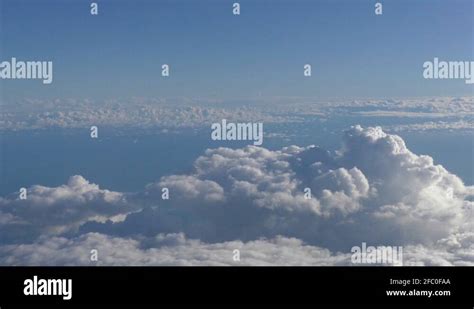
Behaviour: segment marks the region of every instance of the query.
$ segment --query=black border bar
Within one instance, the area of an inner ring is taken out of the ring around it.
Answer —
[[[419,306],[435,307],[456,304],[456,307],[474,308],[474,267],[0,267],[0,308],[7,309],[14,304],[47,305],[65,308],[71,305],[98,304],[248,304],[380,304],[392,305],[413,304]],[[33,275],[43,279],[72,279],[72,300],[63,300],[61,296],[25,296],[23,292],[25,279],[33,279]],[[386,296],[386,290],[449,290],[451,295],[434,297],[418,296]],[[406,286],[390,284],[390,279],[409,280],[421,279],[420,284]]]

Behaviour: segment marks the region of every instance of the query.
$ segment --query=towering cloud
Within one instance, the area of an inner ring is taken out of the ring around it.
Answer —
[[[32,187],[28,202],[6,197],[0,201],[0,230],[9,231],[20,226],[30,226],[35,228],[31,235],[16,234],[9,239],[11,245],[0,247],[0,264],[42,264],[43,258],[28,259],[29,253],[39,249],[45,257],[53,251],[73,250],[79,255],[53,259],[52,264],[87,264],[87,252],[80,248],[98,247],[104,250],[103,264],[134,264],[218,264],[233,265],[232,250],[241,247],[244,264],[346,264],[351,247],[365,242],[377,245],[404,245],[405,264],[415,265],[440,264],[473,264],[473,225],[472,220],[474,188],[465,186],[459,178],[433,162],[431,157],[412,153],[399,136],[387,134],[379,127],[364,128],[356,126],[344,132],[342,150],[332,153],[315,146],[303,147],[291,146],[275,151],[253,146],[237,149],[222,148],[210,149],[195,161],[193,171],[186,175],[171,175],[149,185],[141,192],[127,194],[102,190],[76,175],[67,185],[56,188]],[[169,189],[170,200],[161,200],[163,187]],[[109,254],[111,243],[122,253]],[[17,246],[23,241],[33,242],[26,246]]]

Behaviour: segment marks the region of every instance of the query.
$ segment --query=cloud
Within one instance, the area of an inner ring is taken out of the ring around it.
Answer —
[[[35,100],[23,100],[19,102],[11,102],[2,106],[2,113],[0,113],[0,129],[7,130],[17,130],[55,128],[89,128],[94,125],[99,125],[103,127],[124,128],[138,128],[142,129],[153,128],[181,129],[200,128],[225,119],[232,121],[246,121],[272,123],[301,121],[298,117],[286,116],[282,113],[268,113],[265,108],[227,105],[220,104],[209,99],[189,100],[182,98],[181,100],[157,99],[133,99],[125,101],[117,100],[101,102],[74,99],[49,101]]]
[[[474,122],[471,118],[466,120],[462,119],[455,121],[439,121],[435,122],[431,121],[420,123],[400,125],[397,125],[390,129],[396,132],[407,131],[413,131],[417,132],[424,131],[447,130],[464,130],[469,132],[474,130]]]
[[[447,126],[454,129],[462,129],[471,122],[474,115],[474,96],[462,97],[409,98],[397,100],[389,99],[374,99],[346,101],[342,100],[323,100],[305,97],[268,97],[248,98],[237,100],[220,100],[205,98],[133,98],[126,100],[95,101],[86,99],[26,100],[5,103],[0,114],[0,130],[15,130],[57,128],[87,128],[99,124],[103,127],[148,129],[153,128],[180,129],[209,127],[211,123],[227,119],[233,122],[291,123],[343,117],[374,118],[388,117],[393,118],[409,118],[415,120],[426,118],[441,118],[439,126]],[[399,120],[402,129],[407,125],[405,120]],[[415,126],[425,126],[429,124],[415,124]]]
[[[472,188],[466,188],[458,177],[450,173],[440,165],[434,164],[431,157],[424,155],[417,155],[408,150],[403,140],[399,136],[386,134],[379,128],[370,128],[366,129],[356,126],[345,134],[345,149],[341,158],[345,164],[354,165],[360,168],[377,190],[377,194],[367,205],[372,208],[371,215],[387,223],[389,228],[395,228],[408,241],[433,241],[451,233],[466,220],[468,212],[472,209],[473,203],[467,199],[472,193]]]
[[[97,238],[121,248],[120,252],[109,255],[107,245],[103,245],[104,264],[140,263],[229,264],[229,250],[237,245],[246,249],[249,264],[334,264],[345,263],[351,247],[364,242],[375,245],[403,245],[407,264],[430,264],[453,265],[472,264],[473,229],[472,220],[474,188],[464,185],[462,181],[426,155],[416,155],[409,150],[401,137],[384,132],[380,127],[363,128],[355,125],[344,133],[342,148],[336,152],[329,152],[315,146],[302,147],[290,146],[276,151],[254,146],[237,149],[224,148],[210,149],[195,161],[193,171],[184,175],[167,176],[147,186],[142,192],[122,193],[103,190],[79,176],[73,176],[67,185],[55,188],[36,186],[30,189],[28,201],[20,201],[11,197],[0,200],[0,212],[8,215],[0,223],[0,228],[18,227],[13,221],[20,220],[36,228],[28,246],[2,246],[4,263],[40,263],[44,260],[29,259],[24,251],[41,249],[81,251],[79,257],[66,257],[65,263],[89,263],[88,251],[80,246],[91,247]],[[170,200],[162,200],[162,188],[169,188]],[[164,246],[157,239],[173,239]],[[311,199],[306,198],[307,188],[311,189]],[[197,255],[191,254],[189,250],[196,250]],[[64,263],[53,258],[53,263]],[[25,236],[20,233],[17,241]]]
[[[338,266],[351,265],[351,253],[332,252],[326,248],[307,245],[298,239],[279,236],[272,239],[261,239],[245,242],[239,240],[210,244],[197,240],[187,239],[183,233],[171,234],[161,234],[148,238],[129,238],[117,237],[96,233],[87,233],[74,238],[56,237],[42,237],[35,243],[18,246],[14,245],[8,245],[0,246],[0,265],[57,266],[88,266],[92,265],[123,266],[205,266],[272,266],[276,265],[285,266]],[[441,239],[436,246],[410,245],[403,247],[403,265],[408,266],[463,266],[474,265],[474,233],[453,235],[448,239]],[[92,250],[97,250],[98,261],[91,260]],[[239,260],[234,259],[238,254]]]
[[[472,207],[472,187],[466,187],[458,177],[450,173],[440,165],[436,165],[430,156],[412,154],[399,136],[387,134],[377,127],[364,129],[358,125],[345,132],[344,145],[340,152],[332,154],[313,146],[303,148],[294,146],[275,151],[253,146],[238,149],[220,148],[209,150],[194,163],[194,172],[184,176],[165,177],[160,181],[148,186],[145,192],[134,198],[162,206],[146,209],[130,215],[121,223],[85,224],[82,231],[114,233],[127,236],[130,232],[147,234],[183,232],[190,237],[209,242],[217,242],[238,239],[247,241],[265,237],[271,238],[280,235],[295,237],[313,245],[321,245],[338,250],[345,250],[362,241],[390,244],[407,244],[414,243],[431,244],[457,231],[467,219]],[[170,201],[160,201],[159,196],[163,187],[170,188]],[[311,188],[312,199],[305,199],[305,188]]]
[[[411,245],[404,249],[404,265],[411,266],[470,266],[474,265],[474,232],[467,232],[465,233],[458,233],[451,235],[447,238],[439,240],[434,246],[428,247],[421,245]]]
[[[213,244],[207,244],[197,240],[189,240],[182,234],[160,234],[145,241],[129,238],[113,237],[96,233],[89,233],[73,239],[61,237],[43,238],[33,244],[18,246],[0,246],[0,264],[15,265],[68,265],[114,265],[118,266],[145,265],[207,266],[256,265],[264,266],[271,265],[345,265],[350,258],[347,254],[332,254],[328,249],[304,245],[299,239],[280,237],[269,240],[261,239],[244,243],[238,240]],[[98,251],[98,262],[91,261],[91,252],[94,249]],[[240,261],[234,260],[236,248],[239,252]]]
[[[98,185],[90,183],[81,176],[76,175],[69,178],[68,184],[53,188],[36,185],[27,189],[27,199],[21,199],[19,193],[13,194],[6,198],[0,198],[0,213],[2,213],[2,220],[0,220],[0,231],[2,231],[0,238],[3,242],[20,241],[24,237],[29,238],[39,234],[58,235],[77,229],[83,223],[92,221],[119,220],[128,213],[136,209],[134,204],[128,201],[123,193],[100,189]]]

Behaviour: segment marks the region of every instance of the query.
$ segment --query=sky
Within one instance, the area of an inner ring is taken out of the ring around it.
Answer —
[[[39,80],[0,80],[0,265],[352,265],[351,248],[362,245],[403,246],[403,265],[474,265],[474,140],[474,85],[466,85],[463,79],[423,80],[423,63],[437,58],[449,61],[473,61],[473,0],[384,0],[382,16],[375,16],[375,1],[261,0],[241,1],[241,16],[232,15],[232,1],[204,0],[147,1],[99,0],[99,16],[90,15],[90,1],[0,0],[0,60],[53,61],[53,84],[45,85]],[[212,140],[212,125],[226,123],[263,124],[263,146],[256,147],[253,140]],[[312,64],[312,77],[303,77],[303,65]],[[170,65],[170,77],[161,77],[162,64]],[[98,249],[99,260],[90,259],[91,249]],[[235,249],[240,250],[241,260],[233,260]]]
[[[90,1],[63,1],[1,0],[1,59],[52,60],[54,67],[54,80],[52,85],[44,85],[37,81],[17,81],[9,80],[2,82],[4,103],[23,97],[48,98],[92,98],[96,99],[134,97],[207,97],[223,99],[258,96],[303,96],[323,98],[390,97],[453,95],[472,95],[472,87],[461,80],[436,81],[422,79],[422,63],[437,57],[448,60],[470,60],[473,53],[473,2],[468,0],[440,1],[383,1],[383,15],[376,16],[374,12],[375,1],[322,1],[318,0],[274,1],[241,1],[241,16],[232,15],[232,1],[193,1],[187,0],[165,1],[99,1],[99,16],[90,16]],[[170,65],[172,75],[168,78],[161,77],[161,65],[165,63]],[[303,77],[304,64],[312,64],[312,78]]]

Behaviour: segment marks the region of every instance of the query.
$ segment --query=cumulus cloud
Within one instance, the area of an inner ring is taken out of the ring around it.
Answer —
[[[387,134],[379,127],[363,128],[355,125],[344,133],[342,149],[333,153],[314,146],[305,147],[291,146],[276,151],[250,145],[241,149],[218,148],[208,150],[195,161],[193,171],[185,175],[171,175],[149,185],[141,192],[127,194],[102,190],[76,175],[67,185],[56,188],[32,187],[28,202],[10,198],[0,199],[0,211],[6,215],[0,226],[11,226],[15,219],[39,228],[35,242],[27,246],[0,247],[0,261],[6,264],[43,263],[42,257],[28,258],[36,249],[42,252],[71,250],[78,253],[76,257],[59,257],[51,263],[78,264],[88,263],[89,249],[100,242],[105,253],[103,264],[232,264],[229,251],[240,247],[245,249],[247,264],[306,265],[348,263],[347,255],[351,248],[364,242],[375,245],[402,245],[406,256],[405,265],[457,265],[472,264],[473,232],[472,219],[474,188],[465,186],[459,178],[434,162],[430,156],[413,154],[399,136]],[[108,243],[120,248],[120,253],[109,254]],[[161,200],[163,187],[169,189],[170,200]],[[114,220],[119,214],[123,220]]]
[[[340,152],[332,154],[313,146],[303,148],[294,146],[275,151],[253,146],[237,149],[220,148],[208,150],[205,154],[196,160],[194,172],[185,176],[164,177],[161,181],[148,186],[146,191],[137,199],[149,200],[151,196],[158,205],[162,187],[170,190],[170,200],[161,202],[161,206],[146,209],[130,215],[122,223],[88,224],[82,227],[84,231],[112,232],[121,235],[127,235],[131,231],[142,233],[169,233],[184,232],[191,237],[213,242],[235,239],[252,240],[262,236],[271,238],[280,235],[296,237],[310,244],[327,246],[341,250],[349,248],[361,240],[391,244],[423,243],[430,244],[455,232],[465,221],[472,208],[472,188],[466,187],[459,178],[433,162],[432,157],[411,153],[400,137],[384,133],[381,128],[364,128],[357,126],[345,132],[344,145]],[[310,187],[312,198],[308,200],[303,193]]]
[[[100,189],[98,185],[89,182],[81,176],[76,175],[69,178],[67,184],[52,188],[36,185],[26,189],[27,199],[21,199],[18,192],[6,198],[0,198],[0,213],[3,217],[0,221],[1,241],[21,241],[23,236],[29,238],[42,234],[52,235],[65,233],[78,228],[81,224],[91,221],[120,220],[125,215],[135,209],[134,205],[128,201],[123,193]]]
[[[412,245],[408,246],[404,251],[404,265],[411,266],[470,266],[474,265],[474,232],[466,232],[464,233],[457,233],[436,242],[434,246]]]

